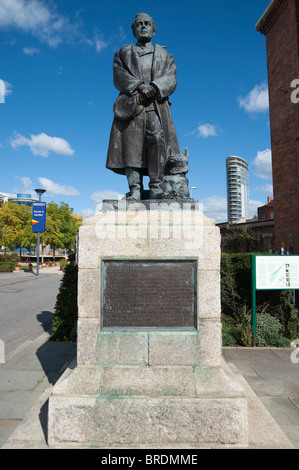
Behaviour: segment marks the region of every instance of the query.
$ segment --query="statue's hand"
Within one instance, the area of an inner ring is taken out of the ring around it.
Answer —
[[[156,95],[156,90],[153,86],[145,84],[141,84],[140,86],[139,84],[138,91],[140,92],[141,96],[141,102],[143,103],[151,99],[154,99]]]

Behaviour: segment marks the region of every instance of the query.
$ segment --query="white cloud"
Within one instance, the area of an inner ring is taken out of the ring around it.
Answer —
[[[5,96],[7,96],[12,94],[12,85],[8,82],[4,80],[5,88]]]
[[[0,79],[0,103],[4,103],[5,101],[5,85],[4,81]]]
[[[215,195],[204,199],[200,201],[203,205],[203,212],[206,216],[211,218],[215,220],[216,223],[225,222],[227,219],[227,199],[228,198]]]
[[[12,85],[8,82],[4,80],[0,79],[0,103],[5,103],[5,97],[11,94],[12,94]]]
[[[93,202],[96,208],[96,210],[100,210],[102,205],[102,201],[105,200],[121,200],[124,195],[114,191],[108,190],[99,190],[91,195],[90,198]]]
[[[70,186],[61,185],[52,181],[49,179],[41,177],[38,177],[38,180],[42,187],[44,189],[49,193],[55,195],[76,196],[80,194],[74,187]]]
[[[272,177],[272,153],[270,149],[266,149],[266,150],[257,152],[257,155],[253,163],[254,167],[255,167],[254,174],[260,178],[265,179],[271,179]]]
[[[213,136],[217,136],[218,134],[216,126],[211,124],[205,123],[207,124],[199,125],[197,129],[197,133],[198,137],[202,137],[205,138]]]
[[[38,155],[44,157],[48,157],[51,152],[62,155],[69,156],[73,155],[74,151],[71,147],[69,143],[65,140],[61,138],[48,136],[47,134],[43,133],[36,135],[30,135],[30,138],[27,138],[16,132],[15,131],[14,136],[11,140],[11,146],[15,149],[22,146],[28,146],[31,150],[34,155]]]
[[[256,85],[250,92],[247,96],[238,98],[239,106],[249,113],[257,113],[267,111],[269,108],[269,102],[268,87],[266,83],[262,83],[261,85]]]
[[[250,218],[252,218],[257,215],[257,209],[265,204],[264,202],[254,200],[250,200],[249,202],[249,206]]]
[[[34,187],[33,183],[29,177],[24,176],[22,177],[16,176],[17,179],[21,181],[23,185],[22,192],[30,194],[34,197],[36,195],[33,185]],[[18,192],[20,191],[15,191]]]
[[[104,49],[108,47],[108,46],[107,42],[106,42],[101,39],[96,35],[95,38],[94,42],[96,50],[98,53],[102,51]]]
[[[40,41],[45,43],[54,48],[64,42],[71,43],[75,42],[92,46],[99,52],[107,46],[106,42],[96,36],[91,40],[81,31],[82,21],[79,17],[79,13],[76,11],[76,17],[74,21],[69,18],[58,13],[54,2],[47,2],[44,0],[0,0],[0,29],[8,30],[9,29],[16,29],[36,37]],[[29,50],[35,48],[25,48],[24,53],[37,53]]]
[[[68,20],[59,15],[55,11],[51,12],[48,6],[43,1],[37,0],[0,0],[0,28],[16,28],[21,30],[26,33],[30,33],[34,36],[38,37],[41,41],[48,43],[51,47],[55,47],[62,41],[62,37],[66,29],[70,27]]]
[[[259,186],[254,189],[254,191],[257,191],[267,195],[268,196],[272,196],[273,198],[273,184],[267,183],[265,185]]]
[[[95,216],[95,211],[91,209],[85,209],[80,211],[82,212],[80,213],[83,217],[84,218],[88,218],[93,216],[94,214]]]
[[[227,209],[227,198],[215,195],[204,199],[200,201],[203,205],[203,213],[208,217],[214,219],[216,223],[226,222],[228,220]],[[250,218],[254,217],[257,213],[257,208],[265,204],[260,201],[250,200],[249,203],[249,208]]]
[[[23,51],[25,55],[30,55],[39,54],[41,52],[40,49],[32,47],[26,47],[22,49],[24,50]]]

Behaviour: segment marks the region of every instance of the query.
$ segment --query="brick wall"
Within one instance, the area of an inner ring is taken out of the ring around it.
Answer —
[[[257,26],[257,30],[266,35],[270,114],[274,197],[275,203],[275,216],[274,235],[276,251],[283,245],[287,251],[292,245],[295,254],[299,254],[299,153],[298,149],[299,141],[299,105],[291,102],[291,93],[295,90],[290,87],[292,81],[299,78],[298,56],[299,36],[299,0],[276,0]]]

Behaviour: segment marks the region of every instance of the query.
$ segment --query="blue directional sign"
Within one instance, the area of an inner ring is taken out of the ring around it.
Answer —
[[[32,222],[32,232],[35,233],[39,232],[41,233],[45,232],[46,226],[46,203],[44,202],[35,202],[37,203],[33,203]]]

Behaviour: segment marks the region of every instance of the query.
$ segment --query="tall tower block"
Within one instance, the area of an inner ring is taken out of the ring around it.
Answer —
[[[299,254],[299,104],[292,101],[295,90],[291,85],[294,80],[299,79],[299,0],[273,0],[256,25],[257,31],[266,36],[267,63],[268,71],[272,155],[272,163],[275,209],[274,224],[275,249],[279,251],[282,246],[288,251]]]
[[[228,217],[228,221],[232,224],[240,223],[240,221],[244,221],[249,218],[249,167],[247,161],[242,158],[235,156],[231,156],[226,159],[227,181],[227,199]]]

